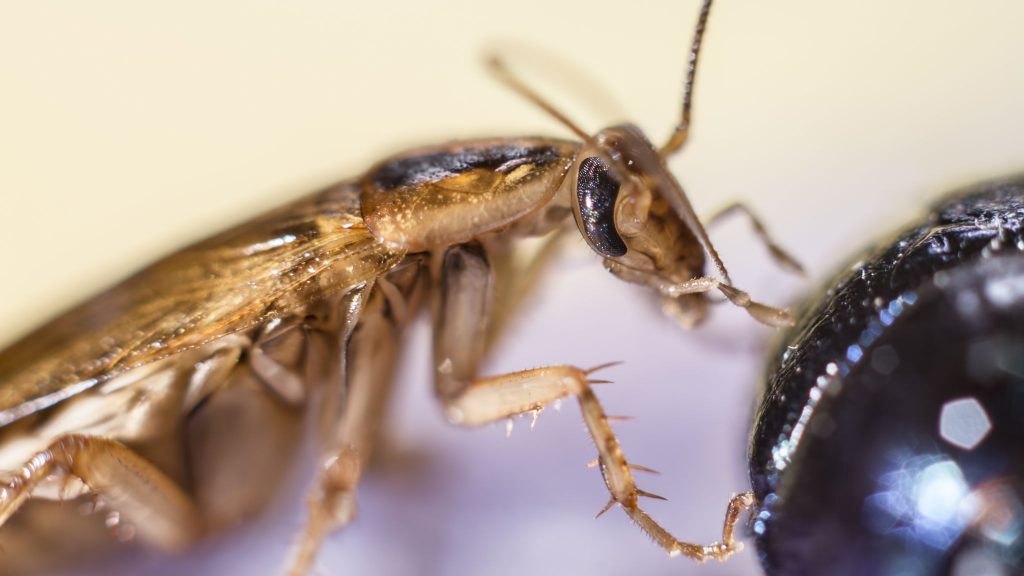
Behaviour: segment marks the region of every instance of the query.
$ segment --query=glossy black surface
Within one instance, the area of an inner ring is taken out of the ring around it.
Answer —
[[[757,412],[750,449],[750,474],[758,507],[751,522],[762,563],[768,575],[842,575],[1021,574],[1024,569],[1024,285],[1024,177],[983,185],[948,198],[928,218],[848,267],[808,309],[785,339],[769,371],[766,389]]]
[[[503,144],[491,146],[479,146],[463,148],[453,146],[452,150],[420,154],[395,158],[380,165],[371,176],[374,185],[383,189],[407,187],[438,181],[477,168],[484,168],[501,172],[507,172],[521,165],[530,163],[542,166],[557,161],[560,157],[558,149],[552,146],[525,146],[513,144]]]
[[[589,243],[597,252],[606,257],[616,257],[624,255],[628,249],[615,229],[614,222],[614,208],[621,184],[613,178],[604,162],[599,157],[587,157],[580,162],[577,181],[577,198],[583,231]]]

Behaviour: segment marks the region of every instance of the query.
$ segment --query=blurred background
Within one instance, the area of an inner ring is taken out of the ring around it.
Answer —
[[[648,1],[631,10],[616,2],[251,2],[147,4],[99,0],[87,3],[5,3],[0,8],[0,343],[6,344],[31,327],[166,252],[341,178],[358,175],[377,159],[410,146],[476,136],[539,134],[568,137],[564,129],[490,78],[481,65],[483,54],[496,50],[522,76],[590,131],[629,118],[661,143],[677,119],[682,74],[698,1]],[[759,211],[778,239],[805,263],[811,279],[794,279],[771,265],[743,221],[730,222],[712,233],[738,285],[765,302],[791,305],[867,242],[901,224],[946,190],[1024,169],[1024,81],[1022,75],[1024,5],[1017,2],[792,2],[721,2],[713,8],[697,83],[691,140],[672,165],[700,214],[740,199]],[[574,402],[542,414],[534,432],[524,420],[507,440],[503,425],[468,431],[446,425],[430,393],[427,326],[423,322],[411,332],[379,467],[368,473],[360,492],[361,518],[328,543],[319,560],[322,574],[560,574],[758,574],[752,549],[723,565],[697,566],[686,560],[665,558],[618,510],[592,520],[607,498],[599,473],[584,466],[594,455]],[[745,442],[753,400],[773,332],[722,306],[700,330],[683,333],[662,316],[642,291],[613,280],[580,241],[555,266],[488,364],[487,373],[565,362],[587,366],[615,359],[626,363],[604,374],[618,383],[598,390],[607,412],[638,417],[617,427],[629,460],[661,470],[662,476],[640,478],[641,487],[671,499],[647,504],[648,511],[680,538],[703,543],[717,539],[725,502],[746,487]],[[137,552],[83,573],[276,574],[302,522],[306,469],[262,520],[172,560]]]

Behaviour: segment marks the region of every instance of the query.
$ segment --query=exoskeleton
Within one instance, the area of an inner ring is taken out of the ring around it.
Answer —
[[[621,124],[591,135],[579,129],[495,63],[493,68],[513,87],[577,132],[581,142],[536,137],[471,140],[415,149],[384,160],[356,179],[346,180],[163,258],[112,288],[70,310],[0,353],[0,524],[5,568],[16,571],[57,542],[83,542],[81,534],[95,532],[107,539],[97,518],[54,503],[75,499],[92,500],[121,534],[161,549],[176,550],[260,511],[282,473],[275,457],[290,448],[307,414],[318,432],[319,474],[309,498],[309,515],[289,570],[306,574],[324,537],[353,518],[355,489],[369,457],[388,392],[401,332],[426,302],[434,317],[435,392],[450,422],[473,427],[537,410],[564,397],[576,398],[598,451],[598,462],[610,495],[608,507],[617,504],[668,554],[723,559],[736,550],[732,526],[752,498],[745,492],[729,503],[721,542],[705,546],[678,541],[640,509],[632,470],[590,385],[597,367],[549,366],[484,377],[478,369],[490,346],[563,235],[575,227],[615,277],[652,289],[669,315],[688,327],[700,323],[714,291],[765,325],[790,325],[787,312],[756,302],[734,285],[680,185],[666,168],[666,159],[686,141],[694,67],[711,0],[704,3],[691,54],[680,123],[668,144],[656,149],[636,126]],[[746,212],[775,259],[792,268],[797,264],[770,240],[758,220],[737,203],[718,214]],[[545,244],[525,261],[517,257],[518,239],[543,236]],[[68,517],[36,535],[37,519],[54,514]]]

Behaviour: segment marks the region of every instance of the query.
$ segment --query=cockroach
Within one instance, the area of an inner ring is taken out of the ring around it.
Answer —
[[[706,546],[677,540],[639,507],[640,496],[658,497],[638,489],[628,462],[591,387],[601,366],[556,365],[481,377],[478,366],[519,301],[526,283],[543,269],[559,240],[573,225],[614,276],[651,289],[669,316],[688,328],[703,321],[713,291],[763,324],[783,327],[793,322],[787,311],[757,302],[734,284],[681,186],[665,164],[687,141],[694,76],[711,0],[704,0],[691,47],[678,124],[666,144],[656,148],[637,127],[626,123],[590,135],[492,59],[489,67],[508,86],[577,134],[579,142],[539,137],[479,139],[413,149],[381,161],[358,178],[343,181],[169,255],[25,336],[0,354],[0,519],[5,567],[18,571],[19,560],[58,541],[75,542],[90,522],[68,506],[73,518],[33,535],[34,518],[53,513],[48,502],[92,501],[119,535],[158,549],[178,550],[259,511],[281,472],[277,457],[288,450],[304,412],[316,421],[320,470],[309,498],[309,513],[288,572],[308,574],[323,539],[353,518],[355,490],[369,458],[388,392],[401,333],[422,306],[432,309],[436,394],[448,419],[456,425],[477,426],[536,411],[562,398],[576,398],[597,449],[599,467],[611,497],[602,513],[616,504],[667,553],[699,560],[727,558],[739,548],[732,529],[752,496],[742,492],[728,503],[721,541]],[[799,265],[769,237],[760,221],[743,204],[732,204],[707,221],[738,213],[746,215],[771,256],[783,267],[799,270]],[[519,239],[543,237],[543,246],[525,263],[516,258]]]

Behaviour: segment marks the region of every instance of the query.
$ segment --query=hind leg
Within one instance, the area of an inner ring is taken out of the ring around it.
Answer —
[[[154,546],[168,550],[182,549],[202,534],[202,524],[193,502],[174,482],[147,460],[118,442],[104,438],[78,434],[66,434],[56,439],[46,448],[35,454],[0,491],[0,526],[32,497],[32,492],[53,476],[64,476],[79,480],[95,495],[105,502],[121,524],[129,525],[139,538]]]

